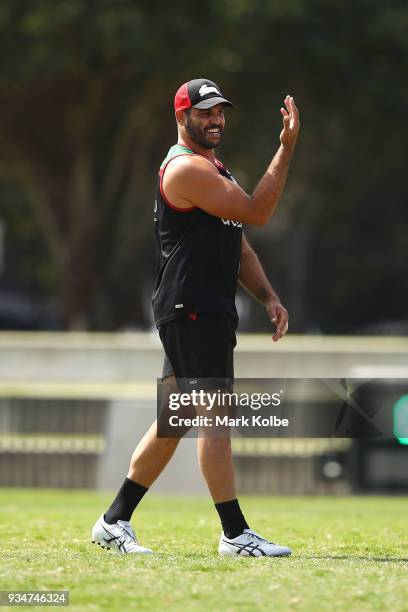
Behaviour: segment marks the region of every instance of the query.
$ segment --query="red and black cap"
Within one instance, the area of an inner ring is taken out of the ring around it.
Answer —
[[[200,78],[191,80],[181,86],[175,95],[174,104],[175,111],[182,110],[186,110],[192,107],[200,109],[207,109],[218,104],[223,103],[229,106],[233,106],[231,102],[226,99],[221,92],[219,87],[213,82],[207,79]]]

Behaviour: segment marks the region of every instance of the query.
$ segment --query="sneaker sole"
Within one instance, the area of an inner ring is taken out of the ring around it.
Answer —
[[[115,553],[119,555],[128,554],[137,554],[141,555],[148,554],[153,554],[153,552],[147,553],[123,553],[118,550],[108,546],[104,545],[99,542],[97,542],[94,540],[92,540],[92,544],[97,544],[101,548],[107,550],[114,550]]]
[[[107,550],[111,550],[111,547],[102,545],[100,542],[95,542],[97,541],[92,540],[92,544],[97,544],[102,548]]]
[[[284,552],[279,554],[271,555],[260,555],[256,556],[248,555],[242,555],[235,553],[226,552],[222,552],[218,551],[218,555],[222,557],[239,558],[241,559],[246,558],[255,558],[259,559],[266,558],[274,558],[287,557],[291,556],[291,552],[286,553]]]

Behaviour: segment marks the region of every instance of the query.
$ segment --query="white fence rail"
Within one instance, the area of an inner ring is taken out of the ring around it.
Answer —
[[[159,341],[154,334],[87,334],[1,333],[0,338],[0,486],[51,486],[115,489],[126,474],[131,451],[155,417],[155,379],[160,375],[163,355]],[[238,338],[236,357],[236,376],[241,377],[347,377],[359,371],[386,371],[388,375],[403,376],[408,364],[408,338],[289,337],[274,345],[269,336],[243,335]],[[322,480],[316,470],[316,460],[322,452],[336,449],[339,441],[287,440],[252,440],[234,439],[238,489],[245,492],[342,493],[349,491],[347,483],[340,480],[332,483]],[[194,439],[182,440],[174,459],[154,486],[160,492],[201,493],[206,490],[197,466]]]

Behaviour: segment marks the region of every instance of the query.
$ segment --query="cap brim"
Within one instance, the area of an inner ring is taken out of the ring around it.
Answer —
[[[198,104],[193,105],[193,108],[202,109],[207,109],[212,107],[218,104],[222,103],[232,107],[233,105],[231,102],[222,97],[212,97],[198,103]]]

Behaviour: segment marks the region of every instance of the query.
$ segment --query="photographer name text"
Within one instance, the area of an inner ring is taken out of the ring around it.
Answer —
[[[203,416],[202,415],[190,418],[180,417],[176,415],[169,416],[169,425],[173,427],[248,427],[272,427],[276,428],[283,427],[288,427],[290,423],[288,418],[280,418],[275,415],[263,416],[257,415],[234,417],[216,415],[215,417]]]

